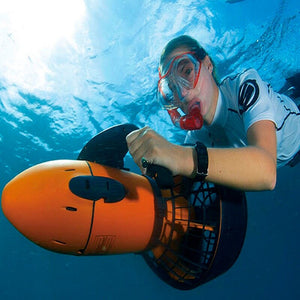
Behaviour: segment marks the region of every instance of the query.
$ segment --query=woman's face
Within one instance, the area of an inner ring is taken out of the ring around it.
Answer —
[[[199,77],[197,78],[196,85],[192,87],[186,88],[182,87],[180,91],[181,95],[179,96],[175,90],[173,94],[177,105],[178,105],[185,114],[188,114],[194,106],[200,106],[201,115],[206,123],[210,124],[213,118],[217,101],[218,95],[218,88],[214,79],[212,75],[213,69],[213,65],[209,57],[210,56],[206,56],[200,63]],[[189,81],[195,79],[195,77],[192,64],[188,62],[184,63],[184,61],[178,68],[184,78],[186,77]],[[167,61],[171,60],[175,57],[187,52],[188,50],[185,48],[179,48],[175,50],[168,56]]]

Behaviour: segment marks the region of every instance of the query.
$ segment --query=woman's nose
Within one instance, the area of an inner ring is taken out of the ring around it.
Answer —
[[[184,88],[181,89],[181,94],[184,99],[187,95],[188,95],[189,91],[188,89]]]

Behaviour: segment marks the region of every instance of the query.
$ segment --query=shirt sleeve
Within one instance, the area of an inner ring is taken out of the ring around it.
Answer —
[[[240,76],[238,95],[239,112],[243,119],[246,132],[251,125],[258,121],[265,120],[269,120],[275,123],[275,119],[274,110],[271,101],[270,86],[264,82],[262,80],[257,72],[253,69],[249,69],[244,73]]]

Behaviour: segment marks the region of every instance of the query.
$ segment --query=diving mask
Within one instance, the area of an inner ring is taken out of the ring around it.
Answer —
[[[158,92],[158,100],[168,112],[174,125],[186,130],[190,130],[201,129],[203,122],[199,107],[193,108],[186,116],[181,116],[177,110],[185,100],[185,97],[188,95],[189,91],[196,87],[199,77],[201,69],[201,61],[198,60],[193,56],[194,52],[185,52],[173,58],[164,68],[160,67],[159,71]]]

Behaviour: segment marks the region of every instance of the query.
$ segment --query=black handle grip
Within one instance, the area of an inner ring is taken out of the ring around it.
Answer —
[[[77,159],[80,160],[85,160],[121,169],[124,168],[124,158],[128,150],[126,140],[126,136],[131,132],[138,129],[138,127],[132,124],[121,124],[109,128],[101,132],[90,140],[83,148],[80,153]]]
[[[148,162],[147,168],[146,175],[155,179],[157,183],[160,188],[169,188],[174,186],[174,182],[172,172],[167,168],[159,165],[153,164],[149,164]]]

